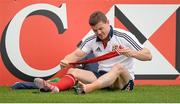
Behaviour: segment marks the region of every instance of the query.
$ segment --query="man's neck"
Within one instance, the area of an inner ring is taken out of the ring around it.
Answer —
[[[109,36],[106,37],[106,38],[102,40],[103,43],[107,43],[109,40]]]
[[[102,40],[102,42],[105,49],[109,40],[109,36],[106,37],[106,38]]]

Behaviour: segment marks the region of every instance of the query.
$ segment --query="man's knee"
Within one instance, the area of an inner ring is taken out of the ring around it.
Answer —
[[[124,65],[121,63],[116,63],[113,67],[113,68],[120,69],[124,69]]]
[[[114,65],[113,68],[113,69],[117,71],[117,73],[122,73],[120,72],[124,71],[124,69],[125,69],[123,64],[119,63],[118,63]]]
[[[78,74],[80,70],[81,69],[74,68],[70,68],[67,73],[68,74],[72,74],[76,79]]]

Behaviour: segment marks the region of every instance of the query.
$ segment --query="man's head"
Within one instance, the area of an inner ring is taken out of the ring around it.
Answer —
[[[101,11],[97,11],[93,13],[92,13],[89,19],[89,25],[90,25],[92,29],[98,37],[102,40],[104,40],[108,38],[108,36],[110,29],[109,21],[108,20],[104,13],[100,12]]]

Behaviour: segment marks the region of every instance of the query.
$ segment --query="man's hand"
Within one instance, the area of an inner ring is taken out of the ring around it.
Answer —
[[[61,60],[60,65],[61,69],[64,68],[68,67],[69,65],[68,61],[64,60]]]
[[[115,50],[120,56],[121,54],[126,56],[129,57],[133,57],[136,53],[136,51],[129,48],[116,48]]]

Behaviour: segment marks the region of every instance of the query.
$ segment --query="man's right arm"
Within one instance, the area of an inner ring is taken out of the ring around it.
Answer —
[[[61,67],[65,67],[69,65],[69,63],[74,62],[76,62],[80,60],[87,55],[86,54],[86,53],[81,50],[82,49],[77,48],[76,50],[66,56],[65,57],[63,60],[62,59],[60,63]]]

